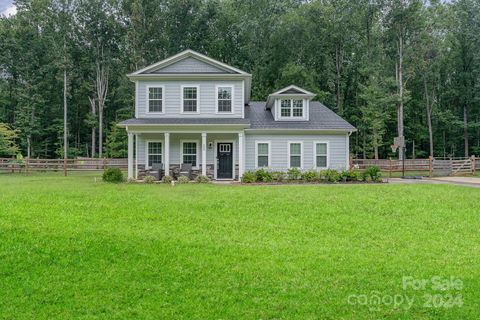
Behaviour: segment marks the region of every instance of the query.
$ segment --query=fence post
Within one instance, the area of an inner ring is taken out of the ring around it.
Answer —
[[[391,179],[392,175],[392,159],[393,158],[389,157],[389,176]]]
[[[471,169],[472,175],[475,175],[476,171],[476,159],[475,155],[472,155],[471,158]]]
[[[15,160],[16,158],[12,156],[11,165],[12,174],[13,173],[15,173],[15,167],[16,163]]]
[[[25,159],[25,176],[28,176],[29,172],[29,159],[27,156]]]
[[[107,161],[106,158],[103,158],[103,170],[105,170],[107,165]]]
[[[353,158],[351,154],[349,154],[349,169],[352,169],[353,167]]]
[[[433,157],[431,156],[429,156],[429,177],[432,178],[433,174]]]

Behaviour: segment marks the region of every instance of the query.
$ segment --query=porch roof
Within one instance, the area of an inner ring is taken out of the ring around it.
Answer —
[[[246,128],[250,126],[250,122],[249,119],[235,118],[132,118],[119,123],[119,126],[123,127],[127,126],[164,125],[217,125],[223,126],[221,125],[243,126]]]

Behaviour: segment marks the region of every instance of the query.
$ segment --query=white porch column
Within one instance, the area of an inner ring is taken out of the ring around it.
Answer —
[[[130,132],[128,132],[128,169],[127,171],[128,175],[128,179],[132,179],[133,177],[133,158],[134,138],[134,134]]]
[[[164,134],[164,145],[165,143],[164,150],[164,164],[165,176],[170,176],[170,157],[169,153],[170,149],[170,133],[166,132]]]
[[[244,135],[243,133],[239,133],[238,136],[239,154],[238,152],[239,170],[239,179],[237,180],[241,181],[241,178],[244,172],[244,151],[243,153],[244,147]]]
[[[206,162],[207,138],[207,133],[203,132],[201,133],[202,141],[201,145],[202,155],[202,175],[205,176],[206,176],[207,172],[206,167]]]

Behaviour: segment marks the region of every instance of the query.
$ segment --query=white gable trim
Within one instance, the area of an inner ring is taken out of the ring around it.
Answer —
[[[307,95],[311,95],[315,96],[315,94],[311,92],[299,87],[294,85],[290,85],[271,94],[272,96],[275,95],[287,94],[288,95],[296,95],[300,94]],[[300,92],[301,93],[282,93],[291,89],[292,89],[293,89]]]
[[[243,75],[251,75],[241,70],[204,55],[189,49],[156,63],[134,72],[128,75],[129,77],[138,75],[143,74],[147,72],[165,67],[183,59],[190,57],[192,57],[209,64],[221,69]]]

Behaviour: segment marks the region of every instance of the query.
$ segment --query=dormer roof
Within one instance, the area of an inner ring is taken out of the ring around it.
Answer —
[[[266,109],[271,109],[275,99],[290,98],[304,98],[310,100],[316,96],[315,94],[309,91],[294,85],[290,85],[275,92],[269,95],[267,101],[266,105]]]

